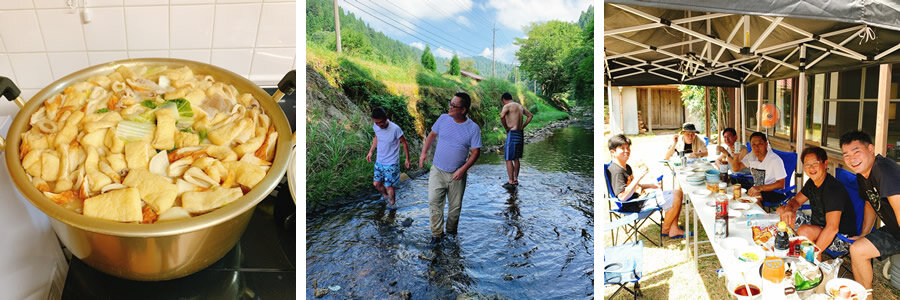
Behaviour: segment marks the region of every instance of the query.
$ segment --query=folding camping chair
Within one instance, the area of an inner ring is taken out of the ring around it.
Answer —
[[[856,179],[856,175],[851,172],[841,168],[835,168],[835,176],[842,184],[849,194],[855,212],[856,222],[856,235],[861,234],[864,216],[865,206],[865,202],[859,196],[858,184]],[[838,252],[832,251],[826,248],[823,251],[830,256],[834,258],[847,256],[844,258],[848,266],[850,261],[849,252]],[[850,244],[854,242],[842,234],[836,234],[835,238],[842,240]],[[840,265],[841,271],[850,272],[852,275],[852,269],[844,264]],[[839,277],[847,273],[841,273],[839,270]]]
[[[639,212],[632,212],[622,211],[622,202],[618,199],[613,191],[610,178],[609,168],[610,162],[604,165],[604,172],[606,179],[606,184],[609,195],[607,199],[610,217],[610,222],[617,220],[626,220],[623,226],[619,226],[611,228],[611,234],[613,238],[613,244],[616,244],[618,227],[623,227],[625,235],[626,236],[624,242],[628,242],[634,236],[636,241],[639,239],[638,235],[643,236],[655,245],[662,246],[662,232],[660,232],[659,239],[659,244],[655,243],[652,239],[639,230],[642,225],[648,220],[658,225],[661,230],[664,219],[662,208],[658,205],[645,205]],[[651,217],[654,212],[659,212],[660,217],[660,221],[654,221]],[[660,176],[657,181],[661,180],[663,176]]]
[[[636,300],[643,295],[640,289],[640,281],[642,274],[643,241],[639,240],[636,242],[604,248],[604,285],[618,285],[617,289],[608,299],[614,298],[618,293],[624,290],[632,294]],[[604,230],[610,230],[615,231],[618,227],[630,225],[627,219],[620,219],[615,221],[609,222],[604,225]],[[627,283],[633,283],[633,290],[627,287]]]

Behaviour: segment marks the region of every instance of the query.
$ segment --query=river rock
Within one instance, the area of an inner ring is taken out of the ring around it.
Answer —
[[[413,219],[409,217],[408,217],[402,221],[402,226],[407,227],[411,226],[412,222],[413,224]]]
[[[456,300],[506,300],[507,298],[503,296],[498,293],[487,295],[489,294],[484,294],[476,292],[467,292],[457,296]]]
[[[320,298],[328,294],[330,290],[321,288],[316,288],[315,291],[315,297]]]
[[[399,181],[405,181],[410,179],[410,177],[405,173],[400,173],[399,177]]]
[[[411,292],[407,290],[406,290],[393,294],[389,297],[389,300],[407,300],[411,299]]]

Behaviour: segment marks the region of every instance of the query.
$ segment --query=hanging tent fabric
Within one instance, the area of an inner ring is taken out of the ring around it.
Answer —
[[[604,3],[605,79],[608,84],[618,86],[677,84],[730,87],[798,76],[801,71],[811,74],[860,68],[864,66],[900,62],[900,1],[877,0],[844,2],[824,0],[776,0],[754,1],[692,0],[659,0],[651,1],[615,0]]]

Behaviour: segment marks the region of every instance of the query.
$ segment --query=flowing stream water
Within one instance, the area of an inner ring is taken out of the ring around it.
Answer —
[[[508,179],[502,154],[484,153],[469,171],[457,235],[448,237],[435,247],[429,247],[430,237],[427,191],[428,174],[397,184],[396,210],[387,209],[377,193],[307,216],[307,287],[306,298],[314,298],[312,286],[331,289],[325,299],[385,299],[407,293],[414,299],[448,299],[466,293],[486,295],[499,294],[510,299],[576,299],[593,297],[593,130],[572,126],[556,130],[544,140],[526,145],[520,173],[518,190],[508,190],[500,186]]]

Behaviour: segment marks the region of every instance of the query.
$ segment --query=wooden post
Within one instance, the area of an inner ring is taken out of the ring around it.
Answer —
[[[717,132],[717,144],[722,144],[722,138],[721,133],[724,128],[723,126],[725,121],[723,117],[723,113],[722,109],[723,103],[722,91],[721,87],[716,87],[717,95],[717,120],[716,124]]]
[[[764,87],[762,86],[767,83],[766,82],[762,82],[758,85],[757,110],[756,116],[757,124],[756,129],[757,133],[762,131],[761,120],[762,113],[761,111],[762,107]]]
[[[709,87],[704,87],[704,92],[705,104],[704,108],[705,112],[705,133],[707,138],[710,138],[710,105],[711,107],[710,101],[710,97],[709,93],[710,91]]]
[[[336,37],[336,50],[338,53],[342,53],[341,38],[340,28],[339,11],[338,0],[334,0],[333,2],[334,8],[335,27]]]
[[[891,76],[892,68],[891,64],[881,64],[879,70],[879,77],[878,98],[875,135],[875,153],[878,154],[885,155],[886,153],[888,126],[889,117],[890,93]]]
[[[653,131],[652,123],[653,119],[652,118],[653,114],[652,107],[652,99],[651,101],[652,93],[652,88],[648,87],[647,92],[647,125],[650,133],[654,132]]]

